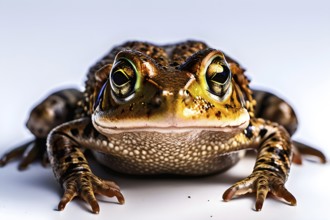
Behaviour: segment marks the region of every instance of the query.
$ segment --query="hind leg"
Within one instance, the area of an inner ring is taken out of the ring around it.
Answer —
[[[319,162],[324,164],[325,163],[327,162],[325,155],[320,151],[314,148],[303,143],[297,141],[293,141],[294,151],[294,155],[293,162],[297,164],[302,164],[302,156],[304,156],[304,155],[311,159],[313,161],[314,161],[313,158],[315,158],[320,161]]]
[[[269,120],[277,123],[283,126],[289,133],[292,136],[296,130],[298,125],[298,121],[295,113],[292,107],[286,102],[282,99],[275,95],[271,93],[259,90],[253,90],[253,95],[256,100],[257,104],[255,110],[255,115],[257,118],[261,118]],[[297,164],[302,164],[302,155],[317,157],[321,163],[325,163],[326,161],[325,155],[320,151],[312,147],[302,143],[293,140],[293,162]]]
[[[18,146],[11,150],[10,150],[1,157],[0,161],[0,165],[1,167],[6,165],[9,161],[14,159],[17,158],[22,157],[22,159],[19,164],[18,169],[22,170],[26,169],[28,165],[38,158],[42,158],[42,165],[45,166],[49,163],[48,158],[45,154],[46,144],[46,138],[36,138],[35,140],[31,141],[28,142]]]
[[[77,108],[78,101],[82,99],[82,94],[80,91],[73,89],[66,89],[51,94],[31,111],[29,118],[26,125],[33,135],[34,135],[35,139],[19,146],[5,153],[0,159],[0,166],[4,166],[11,160],[22,157],[18,167],[20,171],[27,168],[29,164],[38,159],[41,159],[42,165],[45,166],[49,163],[48,156],[46,150],[46,140],[48,135],[51,130],[60,124],[73,119]]]
[[[294,111],[292,107],[286,102],[282,99],[275,95],[271,93],[259,90],[253,90],[253,95],[256,101],[255,114],[256,117],[266,119],[270,121],[275,122],[283,126],[289,133],[291,137],[296,130],[298,125],[298,120]]]

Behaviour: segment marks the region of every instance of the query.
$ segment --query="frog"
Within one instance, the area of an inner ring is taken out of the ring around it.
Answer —
[[[119,204],[124,204],[125,200],[120,188],[115,182],[99,178],[92,171],[86,159],[85,150],[90,151],[97,161],[114,171],[131,175],[160,175],[165,174],[187,176],[201,176],[222,173],[237,164],[247,151],[256,151],[256,161],[251,175],[234,184],[223,193],[223,200],[228,201],[236,197],[251,193],[255,193],[255,210],[260,211],[268,194],[271,194],[291,205],[296,205],[296,199],[285,186],[292,163],[302,164],[304,154],[315,156],[322,163],[326,162],[325,155],[317,149],[291,139],[297,128],[298,122],[295,112],[291,106],[281,98],[272,93],[250,88],[250,81],[241,65],[222,51],[211,47],[200,41],[188,40],[180,43],[160,45],[138,41],[130,41],[114,47],[88,71],[84,91],[73,89],[64,89],[51,94],[32,110],[27,125],[35,139],[9,151],[0,160],[0,165],[4,167],[11,159],[23,157],[18,167],[23,170],[36,159],[42,158],[42,165],[50,164],[56,179],[63,189],[63,195],[58,205],[58,210],[63,210],[73,198],[79,197],[89,204],[93,213],[100,213],[100,208],[95,194],[116,198]]]

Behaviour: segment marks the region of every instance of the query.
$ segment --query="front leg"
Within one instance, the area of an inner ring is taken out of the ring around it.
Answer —
[[[68,202],[70,202],[74,197],[79,196],[91,205],[93,213],[99,213],[99,206],[94,194],[101,194],[110,197],[116,196],[120,204],[124,204],[124,198],[118,186],[114,182],[103,180],[93,174],[83,153],[79,147],[94,148],[97,142],[96,140],[104,137],[95,130],[89,118],[85,118],[67,123],[59,127],[52,131],[48,139],[48,151],[50,160],[55,176],[64,189],[64,194],[58,206],[58,210],[63,210]]]
[[[247,193],[256,192],[256,210],[260,211],[269,192],[279,198],[282,198],[292,205],[296,205],[296,200],[292,194],[286,189],[284,185],[287,179],[291,165],[292,155],[292,144],[288,133],[281,125],[260,119],[253,119],[247,129],[245,129],[244,134],[239,137],[244,142],[249,143],[250,146],[254,146],[258,151],[257,160],[252,173],[250,176],[235,184],[226,191],[223,195],[224,202],[231,199],[235,196],[243,195]],[[245,147],[243,144],[241,147]]]

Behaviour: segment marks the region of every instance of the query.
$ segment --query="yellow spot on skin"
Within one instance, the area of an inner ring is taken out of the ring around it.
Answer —
[[[185,108],[183,111],[183,116],[189,118],[195,116],[199,114],[199,111],[194,109],[189,108]]]

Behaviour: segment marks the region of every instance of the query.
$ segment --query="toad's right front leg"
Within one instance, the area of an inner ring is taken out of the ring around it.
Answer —
[[[120,204],[124,204],[124,198],[120,191],[119,187],[113,182],[104,180],[98,177],[93,174],[83,153],[80,147],[89,148],[94,148],[90,145],[96,145],[96,138],[105,138],[94,129],[89,118],[85,118],[66,123],[55,129],[50,133],[47,144],[47,148],[51,165],[55,176],[64,189],[64,194],[58,206],[58,210],[63,210],[67,204],[75,197],[78,196],[90,204],[93,213],[99,213],[99,206],[95,197],[95,193],[104,195],[110,197],[116,197]]]

